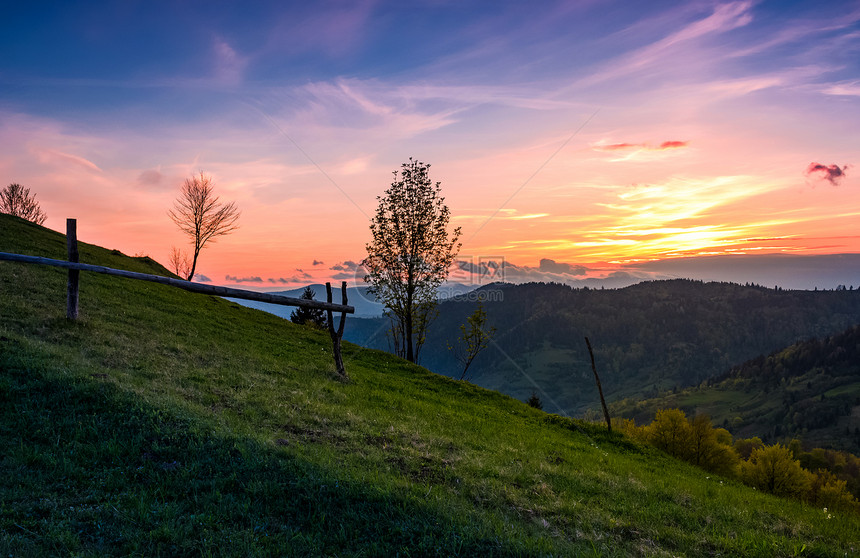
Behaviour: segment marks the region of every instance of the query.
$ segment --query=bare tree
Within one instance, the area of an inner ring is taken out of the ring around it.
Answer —
[[[450,237],[447,228],[451,214],[440,194],[440,182],[433,184],[429,177],[429,165],[411,159],[401,165],[400,173],[394,171],[394,180],[384,196],[378,197],[379,205],[371,224],[372,242],[366,245],[367,257],[363,262],[369,273],[363,279],[370,284],[370,289],[387,308],[386,314],[395,322],[392,332],[399,354],[414,363],[424,339],[424,332],[435,311],[438,288],[447,277],[449,269],[460,247],[458,240],[461,228],[455,228]]]
[[[186,279],[190,281],[194,276],[199,255],[208,241],[214,242],[216,238],[230,233],[238,228],[237,221],[240,214],[233,201],[227,204],[219,203],[219,198],[215,196],[212,177],[201,172],[198,176],[186,179],[181,189],[180,195],[174,203],[174,208],[167,213],[182,232],[189,236],[194,248],[191,264]]]
[[[35,194],[31,195],[29,188],[25,188],[15,182],[0,190],[0,213],[4,213],[20,217],[37,224],[41,226],[48,217],[43,211],[35,198]]]
[[[191,267],[191,263],[186,253],[180,249],[172,247],[169,259],[170,268],[177,276],[185,278],[188,277]]]

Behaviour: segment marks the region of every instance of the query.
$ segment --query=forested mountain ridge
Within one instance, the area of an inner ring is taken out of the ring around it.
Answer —
[[[497,328],[495,339],[473,364],[472,382],[524,399],[536,390],[549,411],[576,414],[598,402],[584,337],[590,337],[607,399],[644,398],[672,388],[695,385],[725,372],[735,364],[784,347],[799,340],[831,335],[860,322],[860,290],[792,291],[749,285],[684,280],[650,281],[617,290],[578,289],[559,284],[492,284],[475,292],[484,295],[489,324]],[[460,371],[447,346],[456,343],[459,327],[477,307],[476,295],[441,303],[438,316],[429,329],[420,362],[435,372],[457,377]],[[385,320],[355,320],[345,330],[350,341],[377,348],[387,348]]]
[[[659,408],[679,408],[690,414],[698,412],[710,415],[716,423],[729,426],[737,436],[759,436],[768,443],[795,438],[801,439],[806,445],[860,453],[860,324],[837,334],[796,343],[766,356],[761,355],[731,369],[724,374],[702,385],[642,401],[626,400],[613,407],[618,415],[645,421]]]

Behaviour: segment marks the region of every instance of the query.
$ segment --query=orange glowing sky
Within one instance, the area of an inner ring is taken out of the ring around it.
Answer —
[[[429,162],[463,237],[462,258],[471,262],[503,259],[540,277],[541,259],[567,268],[550,279],[602,277],[621,269],[635,272],[639,263],[687,256],[860,253],[860,181],[856,167],[860,145],[860,3],[657,2],[631,9],[627,3],[560,2],[536,8],[513,3],[467,6],[427,3],[405,10],[397,4],[361,2],[350,5],[261,4],[254,9],[214,8],[203,18],[187,5],[92,12],[60,8],[51,17],[22,5],[0,25],[5,34],[0,61],[0,180],[31,187],[49,216],[46,226],[63,231],[65,217],[77,217],[79,239],[166,262],[169,250],[185,241],[166,214],[184,179],[200,171],[213,175],[218,193],[241,208],[240,229],[205,249],[198,268],[203,277],[220,284],[291,288],[304,284],[354,276],[352,263],[364,258],[369,220],[395,169],[410,157]]]

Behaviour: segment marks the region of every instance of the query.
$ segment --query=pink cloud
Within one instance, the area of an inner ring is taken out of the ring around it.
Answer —
[[[828,165],[812,162],[808,166],[805,174],[810,177],[815,177],[819,179],[828,181],[834,186],[838,185],[844,177],[849,166],[847,165],[841,167],[835,164]]]
[[[64,164],[70,162],[83,168],[101,173],[103,171],[97,165],[82,157],[75,155],[55,150],[36,148],[35,151],[40,163],[59,163]]]
[[[615,144],[599,145],[592,147],[598,151],[609,151],[642,148],[644,144],[618,143]]]
[[[660,145],[659,149],[669,149],[682,148],[687,146],[689,142],[683,141],[672,140],[670,141],[665,141]]]
[[[594,151],[604,151],[637,150],[644,150],[653,151],[682,148],[687,147],[689,141],[670,140],[662,142],[657,148],[648,143],[628,143],[598,144],[591,146]]]

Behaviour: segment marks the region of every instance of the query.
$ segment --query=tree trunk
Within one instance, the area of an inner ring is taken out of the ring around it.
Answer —
[[[413,317],[412,308],[406,312],[405,336],[406,350],[406,359],[410,362],[414,362],[413,337],[413,322],[412,324]]]
[[[413,329],[414,307],[413,299],[414,293],[413,281],[411,276],[412,272],[410,269],[410,277],[408,278],[405,309],[405,322],[404,327],[406,358],[409,362],[415,362],[413,342]]]
[[[185,279],[188,281],[191,281],[195,273],[196,267],[196,263],[198,258],[199,252],[196,248],[193,257],[192,265],[190,271],[188,275]]]

